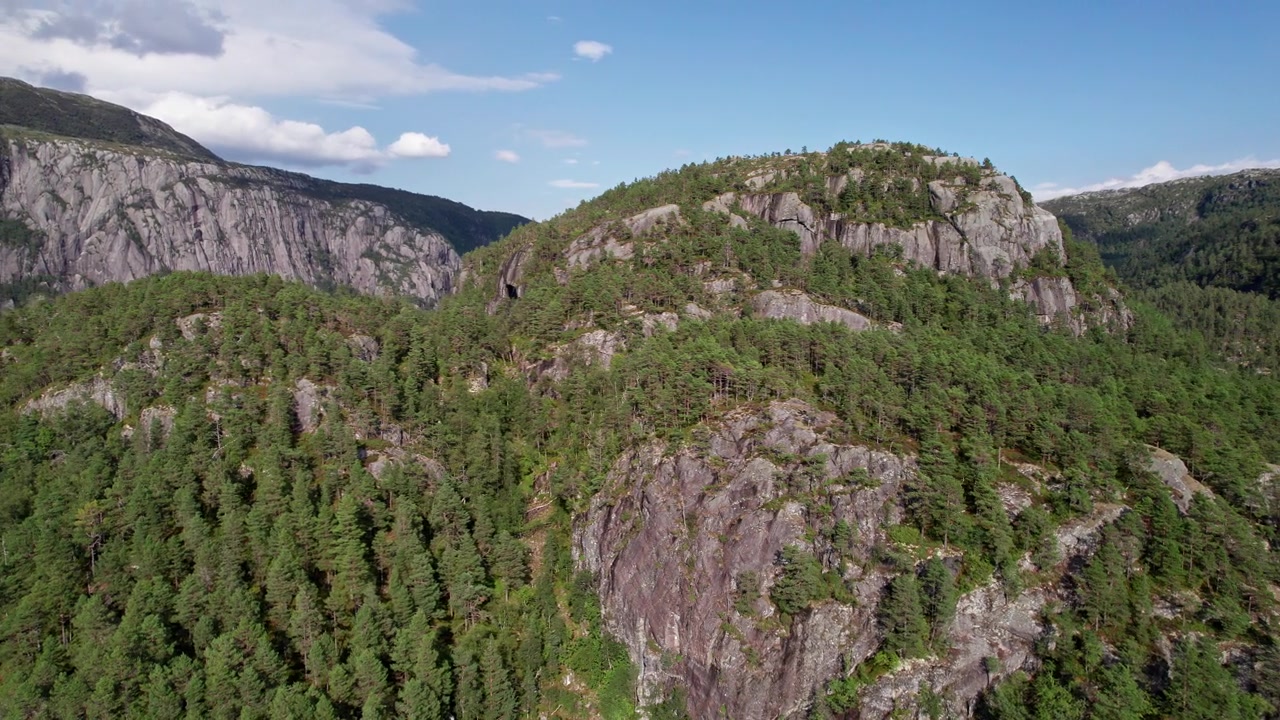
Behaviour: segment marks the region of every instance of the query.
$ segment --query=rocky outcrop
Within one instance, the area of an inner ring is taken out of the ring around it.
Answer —
[[[1063,253],[1063,239],[1053,214],[1025,202],[1014,180],[1004,175],[989,175],[978,188],[940,179],[928,184],[931,209],[941,219],[924,220],[904,228],[864,222],[836,213],[821,213],[804,202],[797,192],[766,192],[726,193],[704,204],[704,209],[730,214],[736,207],[773,225],[797,233],[803,254],[814,254],[823,242],[834,241],[864,255],[880,245],[902,245],[904,259],[939,271],[998,279],[1029,263],[1032,257],[1045,248]],[[828,189],[841,188],[850,181],[849,175],[828,179]],[[942,158],[948,162],[957,162],[958,158]]]
[[[807,706],[818,689],[848,664],[867,658],[879,644],[874,617],[876,598],[885,580],[872,563],[863,563],[883,532],[882,523],[899,515],[895,499],[903,479],[912,471],[912,461],[860,447],[830,444],[822,434],[835,417],[796,401],[775,403],[759,414],[734,413],[710,439],[706,454],[687,450],[668,455],[658,444],[624,454],[614,466],[606,486],[574,534],[579,565],[599,574],[601,599],[608,627],[627,644],[640,670],[640,697],[654,701],[672,684],[686,688],[692,717],[770,718],[790,715]],[[847,520],[861,541],[848,576],[858,589],[859,601],[855,607],[825,602],[787,628],[780,625],[769,602],[759,599],[747,615],[734,606],[741,593],[768,592],[779,573],[775,558],[787,544],[814,548],[806,533],[815,520],[801,502],[787,499],[793,483],[802,482],[795,467],[780,457],[814,458],[815,482],[838,479],[828,490],[835,518]],[[865,471],[873,482],[847,486],[837,481],[857,470]]]
[[[691,718],[803,718],[831,681],[851,672],[878,651],[883,639],[875,611],[892,571],[878,561],[876,548],[887,542],[886,528],[902,521],[901,490],[915,471],[915,460],[827,439],[836,417],[795,400],[773,403],[763,410],[731,412],[699,447],[671,452],[658,443],[624,453],[613,466],[605,485],[575,529],[575,552],[579,567],[597,574],[605,624],[628,648],[639,669],[639,700],[656,703],[674,686],[685,689]],[[919,689],[927,686],[949,701],[948,717],[967,715],[981,692],[1013,671],[1035,667],[1035,647],[1045,631],[1041,612],[1048,602],[1063,600],[1058,585],[1036,586],[1012,597],[994,581],[961,597],[948,636],[948,650],[932,658],[909,661],[864,688],[856,717],[879,719],[914,706]],[[768,597],[781,571],[778,558],[787,545],[812,553],[828,571],[842,572],[853,602],[822,601],[784,624]],[[1062,526],[1056,532],[1064,563],[1093,551],[1100,529],[1123,513],[1124,507],[1099,503],[1091,514]],[[857,542],[838,550],[828,541],[830,528],[843,520]]]
[[[969,717],[973,715],[974,702],[985,689],[1016,670],[1033,669],[1036,664],[1035,647],[1047,629],[1043,621],[1043,610],[1048,604],[1066,600],[1061,585],[1034,587],[1014,597],[1008,597],[1001,583],[993,582],[967,593],[959,599],[948,635],[948,651],[937,657],[909,661],[896,670],[878,678],[861,693],[857,717],[865,720],[891,718],[903,708],[913,707],[922,688],[928,688],[947,702],[945,717]],[[1063,525],[1055,533],[1061,557],[1069,565],[1073,559],[1091,555],[1102,528],[1116,520],[1126,509],[1121,505],[1099,504],[1089,515]]]
[[[212,313],[196,313],[175,319],[175,323],[184,339],[188,341],[193,341],[201,334],[200,329],[206,332],[220,328],[222,317],[220,312]]]
[[[585,268],[601,258],[628,259],[634,255],[634,247],[631,239],[644,236],[660,226],[680,224],[684,222],[678,205],[670,204],[644,211],[620,222],[608,223],[596,227],[574,240],[564,252],[570,268]]]
[[[575,529],[575,554],[581,568],[597,574],[605,624],[628,648],[639,669],[639,701],[656,702],[673,687],[685,688],[691,717],[734,717],[745,720],[803,716],[831,683],[879,651],[883,637],[875,611],[891,572],[872,555],[887,540],[886,528],[901,521],[901,489],[915,471],[914,459],[828,441],[836,417],[798,401],[775,402],[762,411],[736,411],[696,450],[670,451],[656,444],[625,452],[613,467],[605,486]],[[948,650],[928,659],[910,661],[876,680],[861,692],[857,717],[879,720],[914,704],[920,688],[927,686],[948,699],[948,716],[970,715],[980,692],[1014,671],[1035,666],[1034,648],[1044,632],[1042,610],[1049,602],[1065,600],[1060,585],[1047,584],[1007,598],[1003,585],[991,582],[961,597],[948,637]],[[854,594],[851,604],[825,600],[783,625],[768,596],[781,571],[777,558],[787,545],[814,553],[826,570],[840,571]],[[1064,563],[1092,552],[1101,529],[1118,518],[1125,507],[1100,502],[1090,514],[1056,529]],[[855,546],[838,553],[825,537],[838,520],[850,525]],[[814,513],[806,494],[824,509]]]
[[[69,405],[79,402],[95,403],[113,415],[117,420],[122,419],[128,414],[124,396],[111,381],[99,374],[90,380],[71,384],[63,388],[46,390],[41,396],[28,401],[23,407],[23,413],[36,412],[46,416],[65,410]]]
[[[325,414],[324,404],[331,398],[334,387],[318,385],[307,378],[299,378],[295,384],[295,389],[293,393],[295,414],[298,420],[300,432],[311,433],[318,429]]]
[[[809,325],[820,322],[833,322],[844,326],[851,330],[860,331],[871,328],[873,324],[871,320],[856,312],[839,307],[817,303],[804,293],[795,290],[781,291],[769,291],[758,293],[752,302],[754,312],[757,316],[775,319],[790,319],[805,325]]]
[[[379,342],[374,338],[370,336],[362,334],[353,334],[347,338],[347,343],[355,357],[366,362],[373,362],[378,358],[380,350]]]
[[[819,218],[811,208],[801,200],[798,194],[793,192],[772,194],[742,194],[736,198],[741,208],[775,226],[792,231],[800,237],[802,254],[809,255],[816,253],[818,247],[825,238],[823,219]],[[732,203],[734,199],[732,192],[728,197],[722,196],[717,199],[720,203]]]
[[[0,245],[0,285],[35,276],[50,277],[56,291],[69,291],[113,281],[125,282],[166,271],[197,270],[233,275],[267,273],[320,286],[346,285],[365,293],[408,295],[428,304],[453,289],[460,264],[457,253],[441,233],[416,229],[383,205],[360,199],[325,198],[299,176],[267,169],[71,140],[0,136],[0,156],[6,169],[0,179],[0,216],[23,222],[30,231],[30,242]]]
[[[1193,498],[1196,494],[1213,495],[1210,490],[1194,478],[1181,458],[1163,449],[1150,447],[1151,458],[1146,469],[1154,474],[1170,489],[1174,502],[1184,514],[1188,511]]]
[[[167,405],[160,405],[146,408],[140,413],[138,431],[149,444],[157,443],[167,438],[172,431],[177,412],[174,407]]]
[[[614,356],[626,348],[626,341],[617,333],[597,329],[584,334],[569,343],[553,348],[552,359],[538,364],[532,368],[532,374],[536,377],[541,377],[556,381],[564,380],[577,365],[593,366],[608,369]]]
[[[1082,334],[1086,328],[1084,320],[1077,311],[1080,304],[1075,288],[1069,279],[1063,276],[1040,276],[1030,280],[1020,279],[1010,288],[1010,296],[1016,299],[1022,300],[1033,306],[1037,319],[1043,324],[1050,324],[1056,321],[1065,322],[1075,334]]]
[[[647,313],[640,316],[643,337],[650,337],[656,333],[660,327],[667,332],[673,332],[678,328],[679,318],[679,314],[672,312],[664,312],[660,313]]]
[[[1028,265],[1038,253],[1046,251],[1065,259],[1062,235],[1054,215],[1026,201],[1013,178],[988,172],[977,187],[954,180],[934,180],[928,184],[930,209],[937,219],[922,220],[904,227],[862,221],[854,217],[822,212],[804,202],[798,192],[766,192],[770,183],[786,175],[772,172],[751,177],[747,183],[752,192],[727,192],[703,204],[703,209],[728,215],[733,223],[738,211],[755,216],[775,226],[794,232],[800,239],[801,253],[812,256],[824,242],[837,242],[857,254],[870,254],[877,246],[901,246],[903,260],[941,272],[999,280]],[[1083,303],[1066,277],[1053,277],[1019,282],[1012,295],[1030,304],[1042,321],[1061,320],[1079,334],[1091,322],[1077,310]],[[1093,324],[1129,323],[1127,310],[1107,311],[1119,303],[1118,297],[1099,298],[1107,318],[1093,318]],[[827,178],[828,195],[835,197],[852,182],[860,182],[864,174],[857,167],[845,175]],[[971,158],[925,158],[940,166],[948,164],[977,165]]]

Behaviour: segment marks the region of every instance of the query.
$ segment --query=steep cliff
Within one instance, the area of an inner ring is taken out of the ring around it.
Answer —
[[[406,295],[428,304],[452,290],[459,267],[458,251],[489,243],[525,220],[516,216],[476,211],[451,201],[373,186],[332,183],[278,170],[227,163],[157,121],[92,99],[0,82],[5,101],[0,136],[0,284],[10,298],[35,290],[64,291],[170,271],[203,270],[223,274],[271,273],[323,287],[348,286],[364,293]],[[60,132],[79,132],[82,136],[62,137]]]
[[[871,660],[886,638],[877,611],[896,570],[883,560],[894,528],[901,529],[907,485],[920,480],[915,458],[832,441],[839,428],[838,416],[795,400],[772,403],[757,412],[735,411],[711,428],[702,450],[649,445],[621,455],[574,537],[582,565],[599,576],[601,596],[609,627],[638,660],[640,699],[659,700],[676,687],[686,692],[690,717],[774,718],[803,716],[826,696],[829,683]],[[922,690],[946,699],[948,717],[966,714],[989,684],[1036,665],[1035,646],[1048,632],[1041,610],[1070,594],[1053,583],[1023,590],[992,581],[963,594],[940,640],[944,650],[935,657],[891,668],[868,681],[856,717],[880,719],[914,706]],[[812,558],[845,589],[841,596],[823,599],[789,622],[769,600],[787,570],[777,560],[790,547]],[[1124,512],[1124,507],[1105,503],[1083,518],[1063,525],[1051,540],[1064,562],[1081,564],[1092,553],[1099,530]],[[948,558],[945,547],[924,551]],[[1005,487],[1006,497],[1017,498],[1017,487]],[[1011,499],[1015,512],[1025,506]]]

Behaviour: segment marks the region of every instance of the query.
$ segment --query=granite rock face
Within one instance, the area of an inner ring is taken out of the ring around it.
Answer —
[[[790,319],[805,325],[821,322],[833,322],[844,326],[851,330],[858,331],[869,329],[874,325],[870,320],[857,312],[834,306],[817,303],[804,293],[795,290],[785,291],[770,291],[759,292],[753,299],[753,309],[758,316],[776,319]]]
[[[1147,469],[1154,474],[1170,489],[1175,503],[1183,514],[1189,510],[1193,497],[1198,494],[1213,496],[1212,492],[1193,477],[1183,460],[1177,456],[1163,449],[1153,447],[1149,448],[1151,457]]]
[[[52,291],[69,291],[113,281],[125,282],[166,271],[198,270],[231,275],[268,273],[318,286],[346,285],[366,294],[405,294],[428,304],[453,290],[460,267],[459,256],[442,234],[415,229],[383,205],[361,199],[324,199],[306,190],[303,177],[273,170],[61,139],[0,137],[0,216],[25,224],[30,233],[29,242],[0,244],[0,285],[32,277],[46,278]]]
[[[727,192],[703,204],[704,210],[726,214],[735,227],[744,221],[738,211],[798,235],[803,255],[814,255],[824,242],[836,242],[854,252],[865,255],[882,246],[900,245],[904,260],[945,273],[1001,280],[1030,264],[1035,256],[1044,251],[1065,259],[1063,237],[1054,215],[1026,201],[1013,178],[990,172],[977,187],[946,179],[930,181],[927,187],[931,211],[939,219],[923,220],[902,228],[814,209],[796,191],[768,192],[769,185],[784,174],[780,172],[754,176],[747,184],[751,192]],[[1104,307],[1090,318],[1081,317],[1084,303],[1066,277],[1042,277],[1030,282],[1020,279],[1010,293],[1031,305],[1042,322],[1063,321],[1079,335],[1091,324],[1129,324],[1130,317],[1117,296],[1109,296],[1091,304]],[[863,173],[856,167],[846,174],[827,178],[827,195],[836,196],[849,184],[862,181]],[[971,158],[926,158],[938,165],[977,165]]]
[[[828,440],[835,418],[797,400],[775,402],[760,411],[732,411],[697,449],[669,452],[659,443],[626,452],[617,460],[602,491],[575,528],[575,552],[579,567],[597,574],[606,625],[628,648],[639,669],[639,701],[656,702],[675,686],[685,689],[691,718],[802,718],[830,681],[847,673],[877,652],[883,639],[875,611],[890,575],[874,558],[875,548],[887,541],[885,528],[902,520],[901,490],[915,472],[914,459]],[[937,657],[906,663],[864,690],[857,717],[880,718],[913,704],[922,685],[948,697],[956,716],[966,714],[987,684],[1034,662],[1034,646],[1044,632],[1040,611],[1048,601],[1058,599],[1056,587],[1033,588],[1010,598],[997,582],[976,589],[961,598],[949,635],[951,650]],[[788,545],[813,553],[825,569],[841,571],[854,593],[854,602],[822,601],[784,626],[768,597],[782,569],[777,558]],[[1120,514],[1121,506],[1099,506],[1093,515],[1060,530],[1065,559],[1091,552],[1098,530]],[[840,556],[827,540],[828,528],[838,521],[847,522],[856,541]],[[816,513],[794,498],[797,490],[820,487],[830,512]],[[986,657],[1000,658],[1000,669],[988,676]]]

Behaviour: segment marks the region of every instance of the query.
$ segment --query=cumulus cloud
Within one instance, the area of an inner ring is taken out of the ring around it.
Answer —
[[[495,158],[500,161],[514,164],[520,162],[520,156],[515,152],[511,150],[497,150],[494,154]]]
[[[590,189],[599,187],[599,183],[577,181],[568,179],[562,179],[558,180],[554,180],[549,183],[552,187],[563,189]]]
[[[357,126],[341,131],[330,132],[316,124],[277,118],[261,107],[236,104],[224,98],[204,98],[181,93],[169,93],[149,104],[143,112],[161,119],[227,157],[248,162],[276,162],[301,167],[344,166],[356,172],[367,173],[379,168],[392,158],[446,157],[451,149],[436,138],[414,132],[405,133],[386,150],[379,148],[377,141],[365,128]]]
[[[438,137],[433,137],[417,132],[407,132],[402,134],[398,140],[389,146],[388,151],[392,156],[403,158],[434,158],[447,157],[451,151],[450,146],[439,141]]]
[[[554,130],[546,130],[528,129],[523,132],[528,137],[540,143],[546,148],[557,149],[586,146],[588,141],[569,132]]]
[[[613,47],[607,44],[600,42],[591,40],[577,41],[572,48],[576,56],[596,62],[613,52]]]
[[[1280,159],[1268,160],[1259,160],[1252,157],[1248,157],[1216,165],[1199,164],[1183,169],[1178,169],[1167,161],[1161,161],[1140,171],[1132,176],[1124,178],[1113,178],[1101,182],[1079,187],[1062,187],[1055,183],[1042,183],[1031,189],[1034,198],[1039,201],[1086,192],[1132,188],[1185,178],[1211,175],[1226,174],[1252,168],[1280,168]]]
[[[0,0],[0,27],[0,75],[11,74],[24,67],[36,72],[54,70],[85,75],[89,92],[130,90],[150,94],[178,91],[208,97],[297,96],[362,99],[439,91],[517,91],[534,89],[559,78],[554,73],[536,72],[489,76],[458,73],[421,59],[417,50],[383,28],[383,16],[404,7],[398,0],[65,0]]]

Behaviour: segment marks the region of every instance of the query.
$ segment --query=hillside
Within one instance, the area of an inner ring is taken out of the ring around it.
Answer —
[[[1043,205],[1063,219],[1078,237],[1096,243],[1103,257],[1126,282],[1136,287],[1154,287],[1183,279],[1201,285],[1262,294],[1274,299],[1280,296],[1280,170],[1249,170],[1230,175],[1186,179],[1132,189],[1081,194],[1048,201]]]
[[[1188,179],[1125,190],[1090,193],[1056,199],[1043,204],[1061,217],[1079,239],[1096,244],[1103,259],[1127,285],[1139,290],[1137,297],[1157,305],[1183,326],[1201,332],[1213,348],[1246,364],[1270,371],[1280,367],[1280,170],[1249,170],[1231,175]]]
[[[458,254],[495,240],[528,220],[508,213],[478,211],[451,200],[369,185],[337,183],[274,169],[227,163],[157,120],[84,96],[34,88],[18,81],[0,79],[0,301],[11,304],[34,292],[58,292],[178,270],[204,270],[224,274],[272,273],[323,287],[349,286],[363,293],[407,295],[427,305],[452,290],[458,269]]]
[[[0,77],[0,125],[36,130],[54,135],[140,148],[206,161],[218,161],[217,156],[192,139],[175,131],[165,123],[114,104],[101,101],[86,95],[37,87],[13,78]]]
[[[724,159],[620,186],[569,212],[468,254],[458,290],[428,312],[396,299],[329,295],[275,278],[178,273],[82,291],[0,316],[0,716],[605,718],[826,717],[1176,717],[1259,718],[1280,702],[1280,655],[1275,650],[1275,480],[1280,452],[1280,388],[1275,379],[1231,365],[1147,304],[1129,309],[1088,249],[1076,247],[995,168],[907,144],[839,145],[824,153]]]

